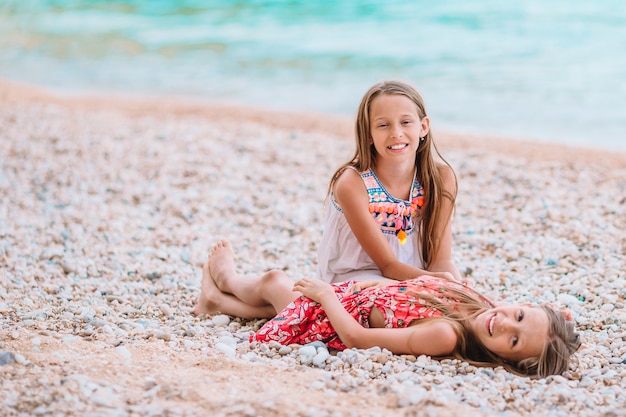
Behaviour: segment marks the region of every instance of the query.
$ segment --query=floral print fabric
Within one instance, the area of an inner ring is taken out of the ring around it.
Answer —
[[[383,314],[386,328],[400,328],[405,327],[415,320],[442,316],[441,312],[429,306],[419,298],[419,294],[427,294],[446,304],[457,304],[457,300],[447,297],[445,288],[455,287],[466,291],[470,289],[462,284],[429,276],[422,276],[413,280],[401,282],[382,288],[369,288],[359,291],[349,291],[354,281],[332,284],[336,295],[343,306],[360,325],[367,328],[369,324],[368,320],[372,307],[376,306]],[[320,304],[306,297],[302,296],[295,300],[276,316],[263,325],[255,334],[251,336],[250,341],[260,341],[265,342],[276,341],[284,345],[293,344],[305,344],[316,341],[327,343],[328,347],[339,350],[347,349],[336,333]]]

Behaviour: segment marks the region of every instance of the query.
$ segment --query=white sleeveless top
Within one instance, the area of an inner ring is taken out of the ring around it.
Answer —
[[[360,173],[369,194],[369,210],[399,261],[423,269],[420,257],[420,245],[418,238],[417,216],[424,202],[422,185],[414,178],[409,201],[397,199],[390,195],[372,170],[370,169]],[[342,282],[350,280],[370,280],[383,278],[380,270],[363,249],[346,221],[343,211],[334,200],[334,194],[331,193],[325,208],[325,226],[318,253],[318,265],[317,274],[318,278],[330,283]]]

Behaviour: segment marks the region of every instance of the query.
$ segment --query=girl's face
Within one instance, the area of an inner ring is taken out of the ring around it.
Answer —
[[[539,356],[549,336],[549,318],[543,309],[534,307],[518,305],[506,305],[490,309],[480,314],[473,320],[472,327],[476,336],[487,349],[506,360],[518,361],[522,359]]]
[[[414,159],[421,138],[427,134],[429,129],[429,120],[427,116],[420,120],[416,104],[407,97],[402,95],[386,95],[382,94],[373,99],[370,105],[370,123],[371,139],[379,156],[385,157],[400,158],[407,155]]]

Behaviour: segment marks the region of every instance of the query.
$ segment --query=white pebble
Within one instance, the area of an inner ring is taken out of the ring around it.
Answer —
[[[220,343],[225,344],[236,348],[238,341],[235,337],[228,335],[224,335],[226,336],[222,336],[218,339],[218,343]]]
[[[127,359],[130,359],[132,356],[131,352],[124,346],[117,346],[115,349],[118,354]]]
[[[307,357],[312,359],[317,353],[316,348],[312,346],[307,345],[302,347],[298,350],[298,356],[303,357]]]
[[[220,327],[227,326],[230,322],[231,320],[229,316],[225,315],[216,315],[211,319],[212,323],[215,327]]]
[[[557,296],[557,300],[562,304],[569,306],[577,304],[581,303],[580,302],[577,297],[574,296],[569,294],[560,294]]]
[[[287,355],[291,353],[292,352],[292,348],[288,346],[281,346],[278,353],[281,355]]]
[[[161,312],[166,316],[170,316],[173,315],[173,312],[170,306],[166,304],[160,304],[159,309],[160,307]]]
[[[320,349],[320,351],[313,357],[312,362],[315,366],[319,367],[323,367],[326,361],[326,360],[330,355],[328,351],[324,349]]]
[[[216,343],[215,346],[216,350],[223,353],[227,356],[231,357],[235,357],[236,356],[236,352],[235,348],[229,345],[222,343]]]

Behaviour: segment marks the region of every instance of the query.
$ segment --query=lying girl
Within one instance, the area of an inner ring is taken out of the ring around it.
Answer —
[[[302,279],[294,283],[283,271],[274,270],[257,277],[240,277],[235,270],[232,248],[226,240],[215,245],[203,269],[202,288],[194,313],[199,314],[223,313],[244,318],[272,318],[250,338],[257,341],[277,341],[282,344],[322,341],[333,349],[382,347],[396,354],[428,355],[439,358],[457,358],[479,366],[501,366],[519,375],[543,377],[561,373],[568,369],[570,357],[582,344],[572,322],[564,314],[548,306],[497,305],[471,288],[452,280],[424,275],[412,280],[401,282],[389,280],[386,286],[381,286],[379,281],[329,284],[319,280]]]

